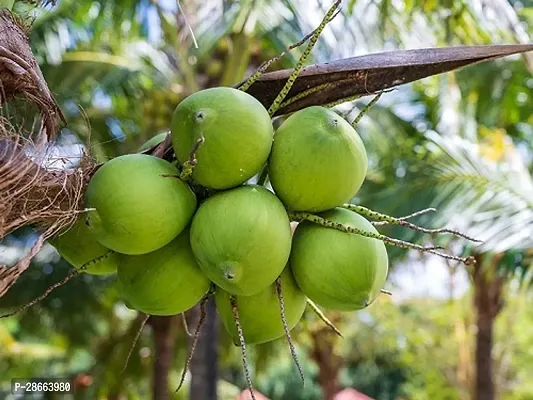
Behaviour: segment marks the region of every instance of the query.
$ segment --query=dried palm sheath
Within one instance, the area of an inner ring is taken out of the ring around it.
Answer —
[[[17,96],[21,96],[38,107],[41,115],[41,121],[44,133],[53,139],[59,130],[59,119],[64,121],[64,117],[48,87],[37,62],[31,51],[25,31],[26,27],[6,9],[0,9],[0,106]]]
[[[59,130],[59,121],[64,118],[47,85],[36,60],[31,51],[26,33],[27,28],[20,19],[5,9],[0,11],[0,240],[12,232],[24,226],[35,226],[42,234],[27,256],[12,268],[0,265],[0,298],[13,285],[17,278],[29,265],[31,259],[39,250],[45,239],[72,222],[81,205],[84,189],[93,168],[89,160],[82,160],[78,169],[71,171],[49,171],[33,160],[47,150],[47,139],[54,139]],[[38,132],[33,138],[24,132],[13,127],[4,114],[5,105],[15,98],[21,98],[38,107],[40,116]]]
[[[12,232],[24,226],[32,226],[41,232],[41,236],[28,256],[21,260],[15,267],[11,268],[0,266],[0,297],[6,292],[16,279],[29,265],[30,260],[36,253],[46,239],[72,223],[83,208],[83,193],[95,166],[94,162],[88,157],[83,158],[77,168],[69,170],[48,170],[35,162],[31,159],[47,150],[46,142],[36,145],[11,130],[10,126],[5,119],[0,118],[0,240]]]

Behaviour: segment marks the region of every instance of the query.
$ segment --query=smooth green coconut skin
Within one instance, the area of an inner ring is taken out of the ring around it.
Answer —
[[[176,177],[177,171],[169,162],[156,157],[140,154],[128,154],[111,160],[100,167],[89,182],[86,193],[86,207],[96,209],[87,213],[87,223],[95,238],[103,245],[119,253],[134,255],[149,253],[163,247],[171,241],[188,225],[196,208],[196,197],[188,185]]]
[[[252,296],[236,296],[239,319],[246,344],[256,344],[265,343],[279,338],[285,335],[280,310],[280,305],[276,290],[275,282],[262,291]],[[289,330],[293,329],[300,320],[304,312],[307,302],[307,298],[299,288],[296,283],[288,265],[282,273],[281,278],[285,316]],[[239,346],[239,340],[231,306],[229,293],[217,287],[215,295],[217,309],[224,325],[231,336],[234,343]]]
[[[350,201],[362,185],[366,175],[368,162],[367,155],[363,142],[352,126],[340,116],[331,110],[320,106],[313,106],[296,112],[281,124],[275,133],[273,146],[269,161],[269,178],[276,194],[290,210],[319,212],[331,209]]]
[[[203,90],[190,95],[179,104],[174,112],[171,124],[172,143],[179,162],[183,164],[189,157],[190,153],[198,139],[203,135],[205,141],[196,152],[197,164],[193,172],[193,179],[201,185],[213,189],[227,189],[240,185],[258,173],[267,160],[272,147],[273,129],[269,114],[260,102],[250,95],[242,91],[226,87],[217,87]]]
[[[288,260],[291,246],[291,236],[290,223],[285,209],[276,196],[261,186],[249,185],[218,193],[208,199],[200,206],[193,219],[191,227],[191,246],[202,270],[214,283],[232,294],[247,296],[253,295],[268,287],[282,272]]]
[[[298,225],[294,233],[290,264],[297,283],[303,292],[313,301],[319,305],[333,310],[346,311],[362,309],[374,301],[385,283],[388,271],[388,260],[386,248],[382,241],[354,234],[350,234],[316,224],[308,221],[304,221]],[[363,217],[345,209],[338,208],[320,214],[323,218],[369,232],[378,233],[373,225]]]
[[[163,142],[168,134],[168,132],[164,132],[156,135],[146,141],[143,145],[139,147],[138,152],[142,152],[156,146]]]
[[[93,236],[86,225],[84,216],[80,216],[68,231],[59,234],[49,241],[51,245],[55,247],[59,254],[69,263],[73,266],[78,269],[91,262],[82,272],[94,275],[106,275],[115,273],[117,269],[117,263],[116,254],[98,242]]]
[[[117,273],[119,285],[123,298],[129,307],[151,315],[173,315],[181,313],[193,307],[209,290],[211,283],[198,266],[191,249],[189,239],[189,229],[185,229],[177,238],[162,248],[151,253],[140,255],[119,255],[119,265]]]

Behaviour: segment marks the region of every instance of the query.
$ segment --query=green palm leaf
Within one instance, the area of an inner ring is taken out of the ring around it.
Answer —
[[[447,214],[455,222],[468,230],[470,234],[484,241],[480,248],[484,251],[503,252],[510,249],[524,249],[533,247],[533,182],[526,165],[517,150],[509,150],[504,162],[494,162],[483,157],[479,143],[469,141],[459,137],[444,137],[432,132],[427,135],[430,141],[427,146],[430,153],[429,161],[423,175],[427,180],[423,186],[433,186],[434,198],[431,204]],[[415,181],[413,187],[421,187]]]

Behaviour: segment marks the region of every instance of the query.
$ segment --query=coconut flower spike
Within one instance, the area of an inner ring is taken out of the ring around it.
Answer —
[[[230,298],[230,302],[233,314],[234,321],[237,329],[240,346],[244,372],[248,387],[252,400],[256,400],[253,387],[247,356],[246,344],[243,333],[239,318],[237,300],[233,294]]]
[[[426,208],[408,215],[401,217],[396,218],[399,220],[407,220],[430,212],[435,212],[438,210],[435,208]],[[373,221],[372,223],[375,227],[376,226],[388,225],[389,223],[384,221],[380,221],[376,222]]]
[[[290,214],[291,218],[294,220],[306,220],[320,225],[347,233],[357,234],[363,236],[380,240],[389,245],[402,248],[408,248],[436,255],[446,259],[462,262],[466,265],[470,265],[476,262],[473,257],[468,257],[464,258],[436,251],[441,247],[429,246],[427,247],[393,238],[380,234],[365,231],[326,219],[311,213],[303,212],[295,212]]]
[[[270,60],[263,62],[259,67],[242,85],[237,88],[240,90],[246,92],[249,88],[252,85],[264,74],[273,63],[278,61],[282,58],[291,50],[304,44],[316,31],[313,31],[297,42],[288,47],[279,55],[270,59]]]
[[[341,337],[344,338],[343,334],[341,332],[326,316],[312,300],[308,299],[307,298],[307,303],[311,308],[316,315],[336,334]]]
[[[352,123],[351,125],[355,128],[355,127],[369,110],[378,102],[384,92],[385,91],[382,91],[375,95],[375,96],[360,112],[356,117]]]
[[[434,229],[429,229],[418,226],[405,220],[405,218],[397,218],[384,214],[376,212],[365,207],[351,204],[344,204],[342,207],[355,212],[365,217],[381,222],[385,222],[388,224],[405,227],[418,232],[431,234],[448,233],[468,240],[474,242],[480,242],[480,241],[465,234],[458,231],[446,228]]]
[[[296,65],[289,77],[286,83],[277,96],[268,110],[269,113],[272,117],[280,107],[280,106],[290,91],[294,83],[304,67],[304,64],[319,38],[323,30],[333,17],[339,6],[340,6],[341,0],[337,0],[327,12],[319,26],[315,31],[310,40],[307,46]]]
[[[179,384],[175,392],[176,393],[180,390],[183,385],[190,363],[194,355],[196,347],[198,343],[200,337],[201,331],[204,325],[207,316],[206,305],[209,298],[213,292],[212,288],[202,299],[200,303],[200,317],[196,328],[193,336],[193,340],[191,346],[188,357],[185,363],[180,380]]]
[[[181,314],[183,325],[183,327],[185,332],[188,337],[193,337],[193,335],[190,330],[188,324],[186,316],[184,312],[182,313]]]
[[[145,314],[142,319],[138,327],[132,342],[124,363],[123,369],[121,370],[121,374],[125,372],[134,349],[149,318],[150,318],[150,315],[146,314]]]
[[[314,35],[320,28],[320,26],[299,41],[287,47],[282,53],[277,56],[270,59],[262,63],[259,67],[243,84],[237,88],[242,91],[247,91],[251,85],[253,85],[268,69],[271,65],[281,59],[293,49],[301,46]],[[340,12],[338,9],[332,17],[326,22],[328,23],[332,21]]]
[[[95,259],[88,262],[77,269],[72,270],[66,277],[47,288],[43,294],[12,312],[7,314],[1,315],[0,318],[6,318],[11,317],[15,315],[28,309],[39,302],[45,299],[52,292],[57,288],[62,286],[81,273],[92,265],[97,263],[103,259],[109,256],[114,251],[110,251]]]
[[[278,277],[275,282],[276,288],[276,293],[279,301],[280,307],[280,313],[282,322],[286,337],[288,342],[291,355],[298,370],[303,386],[305,383],[305,378],[303,370],[299,362],[295,347],[293,343],[289,328],[285,314],[285,306],[283,297],[282,286],[282,282],[281,277]]]

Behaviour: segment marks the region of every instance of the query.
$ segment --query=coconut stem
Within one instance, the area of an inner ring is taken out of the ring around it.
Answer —
[[[319,26],[311,37],[308,44],[284,86],[273,102],[268,111],[272,117],[278,109],[285,98],[288,94],[297,78],[300,74],[308,57],[316,43],[325,26],[330,22],[341,2],[341,0],[336,0],[332,7],[328,11]]]
[[[403,219],[392,217],[388,215],[376,212],[365,207],[351,204],[345,204],[341,207],[353,211],[370,219],[373,219],[393,225],[405,227],[418,232],[431,234],[448,233],[475,242],[480,242],[480,241],[458,231],[446,228],[434,229],[429,229],[418,226]]]
[[[433,212],[437,211],[436,208],[428,208],[421,210],[405,216],[396,218],[399,220],[407,220],[415,217],[421,215],[431,212]],[[376,226],[386,225],[390,223],[384,221],[380,221],[378,222],[372,222],[373,225]]]
[[[111,250],[104,254],[82,265],[79,269],[75,269],[68,274],[65,278],[47,288],[45,292],[40,296],[31,301],[12,312],[4,315],[1,315],[0,318],[7,318],[15,315],[21,312],[26,310],[39,302],[43,300],[52,292],[57,288],[62,286],[89,267],[94,264],[104,259],[114,252]]]
[[[286,55],[291,50],[304,44],[315,32],[315,30],[304,37],[304,38],[288,47],[279,55],[267,61],[263,62],[255,72],[237,89],[246,92],[252,84],[254,84],[268,69],[273,63],[278,61]]]
[[[328,108],[332,108],[338,105],[353,101],[358,99],[362,97],[362,95],[357,94],[359,95],[355,95],[345,98],[340,99],[329,103],[324,104],[323,107]],[[343,117],[346,118],[346,116],[350,114],[353,109],[353,107],[349,112],[344,114]]]
[[[385,91],[382,91],[375,95],[375,96],[359,113],[354,120],[351,125],[355,128],[355,127],[360,121],[363,117],[371,108],[371,107],[377,103],[384,92]]]
[[[179,176],[182,181],[188,180],[192,174],[195,167],[196,167],[197,161],[196,154],[201,145],[205,142],[205,137],[201,134],[200,138],[196,141],[190,153],[187,161],[183,164],[181,172]]]
[[[238,312],[237,300],[235,296],[231,294],[230,298],[230,302],[239,340],[241,350],[241,354],[245,376],[247,383],[248,387],[252,400],[256,400],[255,398],[252,381],[247,358],[246,344],[243,333],[241,324],[240,324]]]
[[[200,317],[196,328],[194,334],[189,354],[183,369],[179,384],[175,392],[176,393],[180,390],[185,380],[186,374],[193,357],[200,335],[202,329],[204,325],[207,314],[206,309],[206,305],[209,298],[213,291],[209,291],[202,299],[200,303]]]
[[[319,28],[316,28],[315,30],[308,34],[303,38],[299,41],[287,47],[282,53],[275,57],[269,60],[262,63],[259,67],[238,89],[242,91],[247,91],[251,85],[255,83],[268,69],[272,64],[278,61],[291,51],[293,49],[301,46],[315,34]],[[337,11],[327,22],[328,24],[332,20],[338,15],[339,11]]]
[[[193,334],[190,332],[188,324],[185,313],[181,313],[182,319],[183,324],[185,332],[186,333],[188,337],[193,337]]]
[[[382,289],[381,288],[380,293],[384,294],[388,296],[392,296],[392,292],[384,289]]]
[[[300,100],[312,94],[322,91],[331,91],[338,87],[342,86],[344,84],[349,84],[350,80],[347,79],[334,82],[325,83],[308,89],[301,92],[296,95],[289,98],[281,103],[280,108],[284,108],[290,105],[295,102]],[[355,95],[333,101],[322,105],[324,107],[328,108],[332,108],[338,105],[355,100],[362,97],[361,93]]]
[[[307,303],[322,321],[335,332],[338,336],[343,337],[342,333],[340,331],[325,315],[312,300],[308,299],[307,298]]]
[[[282,284],[281,279],[279,276],[276,280],[276,293],[279,301],[281,318],[286,337],[288,342],[290,351],[295,364],[298,370],[303,386],[305,383],[305,378],[303,370],[299,362],[297,354],[292,339],[286,318],[285,312],[285,308],[282,290]]]
[[[134,349],[138,341],[146,323],[148,320],[150,316],[147,314],[145,314],[137,330],[130,348],[126,358],[125,361],[121,374],[126,370],[128,364]]]
[[[347,233],[357,234],[362,236],[380,240],[389,245],[402,248],[408,248],[437,255],[446,259],[458,261],[468,265],[475,264],[475,259],[470,256],[465,258],[447,254],[437,251],[441,247],[427,247],[393,238],[380,234],[375,233],[362,230],[326,219],[310,213],[304,212],[295,212],[290,214],[290,218],[298,220],[306,220],[320,225]]]
[[[279,108],[283,108],[310,95],[320,91],[324,91],[330,89],[335,86],[336,86],[337,83],[325,83],[305,90],[291,97],[280,104]]]

